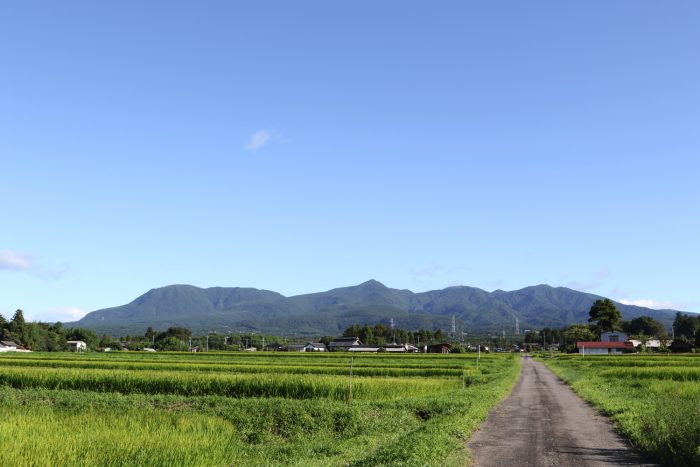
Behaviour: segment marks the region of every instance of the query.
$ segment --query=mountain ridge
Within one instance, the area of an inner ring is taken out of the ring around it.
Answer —
[[[175,326],[189,327],[194,333],[250,331],[284,335],[335,335],[353,324],[389,323],[392,318],[398,327],[410,329],[424,328],[450,330],[453,315],[459,329],[472,333],[512,332],[516,317],[520,322],[520,330],[562,326],[587,322],[590,307],[600,296],[564,287],[554,287],[542,284],[511,291],[495,290],[491,292],[472,286],[456,286],[416,293],[406,289],[389,288],[377,280],[372,279],[357,285],[335,288],[327,291],[289,296],[265,289],[234,287],[216,287],[202,288],[185,284],[176,284],[152,289],[124,305],[92,311],[78,321],[64,325],[84,327],[102,333],[115,335],[142,334],[148,326],[160,329]],[[626,320],[646,314],[653,317],[669,328],[677,310],[657,310],[615,302]]]

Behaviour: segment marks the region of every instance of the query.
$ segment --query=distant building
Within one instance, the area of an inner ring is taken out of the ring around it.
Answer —
[[[634,345],[630,342],[617,342],[585,341],[580,341],[575,344],[579,350],[579,354],[586,355],[622,354],[630,351],[634,351]]]
[[[347,351],[352,352],[357,352],[370,353],[379,352],[380,348],[379,346],[357,345],[356,346],[352,346],[347,348]]]
[[[410,353],[414,353],[419,351],[418,347],[411,344],[389,344],[384,347],[386,352],[400,353],[405,352]]]
[[[286,348],[287,351],[292,352],[304,352],[305,346],[304,344],[288,344]]]
[[[80,340],[76,340],[78,341],[67,341],[68,346],[70,351],[77,352],[83,352],[87,350],[87,346],[85,342]]]
[[[13,352],[17,351],[18,346],[15,342],[11,341],[0,341],[0,352]]]
[[[425,349],[426,353],[450,353],[451,349],[451,345],[448,343],[441,343],[439,344],[433,344],[427,345]]]
[[[628,335],[623,332],[614,331],[616,332],[605,332],[601,334],[600,342],[624,342],[628,341]]]
[[[314,352],[325,351],[327,350],[325,344],[321,343],[307,343],[304,347],[304,351],[307,352]]]
[[[352,347],[362,346],[362,344],[358,337],[338,337],[333,340],[328,346],[328,351],[348,350]]]

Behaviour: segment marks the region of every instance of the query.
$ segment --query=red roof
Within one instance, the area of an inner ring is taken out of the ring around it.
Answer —
[[[611,342],[589,341],[580,341],[576,343],[577,348],[583,348],[581,347],[590,348],[608,348],[633,349],[634,347],[631,342]]]

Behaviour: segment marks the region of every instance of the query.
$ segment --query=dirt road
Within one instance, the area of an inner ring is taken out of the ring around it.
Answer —
[[[521,377],[511,395],[496,409],[491,413],[486,421],[467,443],[472,451],[475,467],[550,466],[655,466],[639,456],[615,433],[609,420],[598,414],[542,364],[524,356]]]

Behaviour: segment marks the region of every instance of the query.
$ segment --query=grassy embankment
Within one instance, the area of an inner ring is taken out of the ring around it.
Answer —
[[[634,446],[665,465],[674,466],[700,466],[700,356],[651,355],[595,356],[563,355],[543,361],[582,397],[611,417],[618,429]]]
[[[117,353],[112,354],[0,354],[0,462],[11,465],[357,465],[459,465],[466,461],[465,439],[481,423],[490,409],[509,392],[519,373],[519,359],[502,355],[482,357],[478,370],[473,355],[353,355],[352,393],[349,374],[351,354],[163,354]]]

